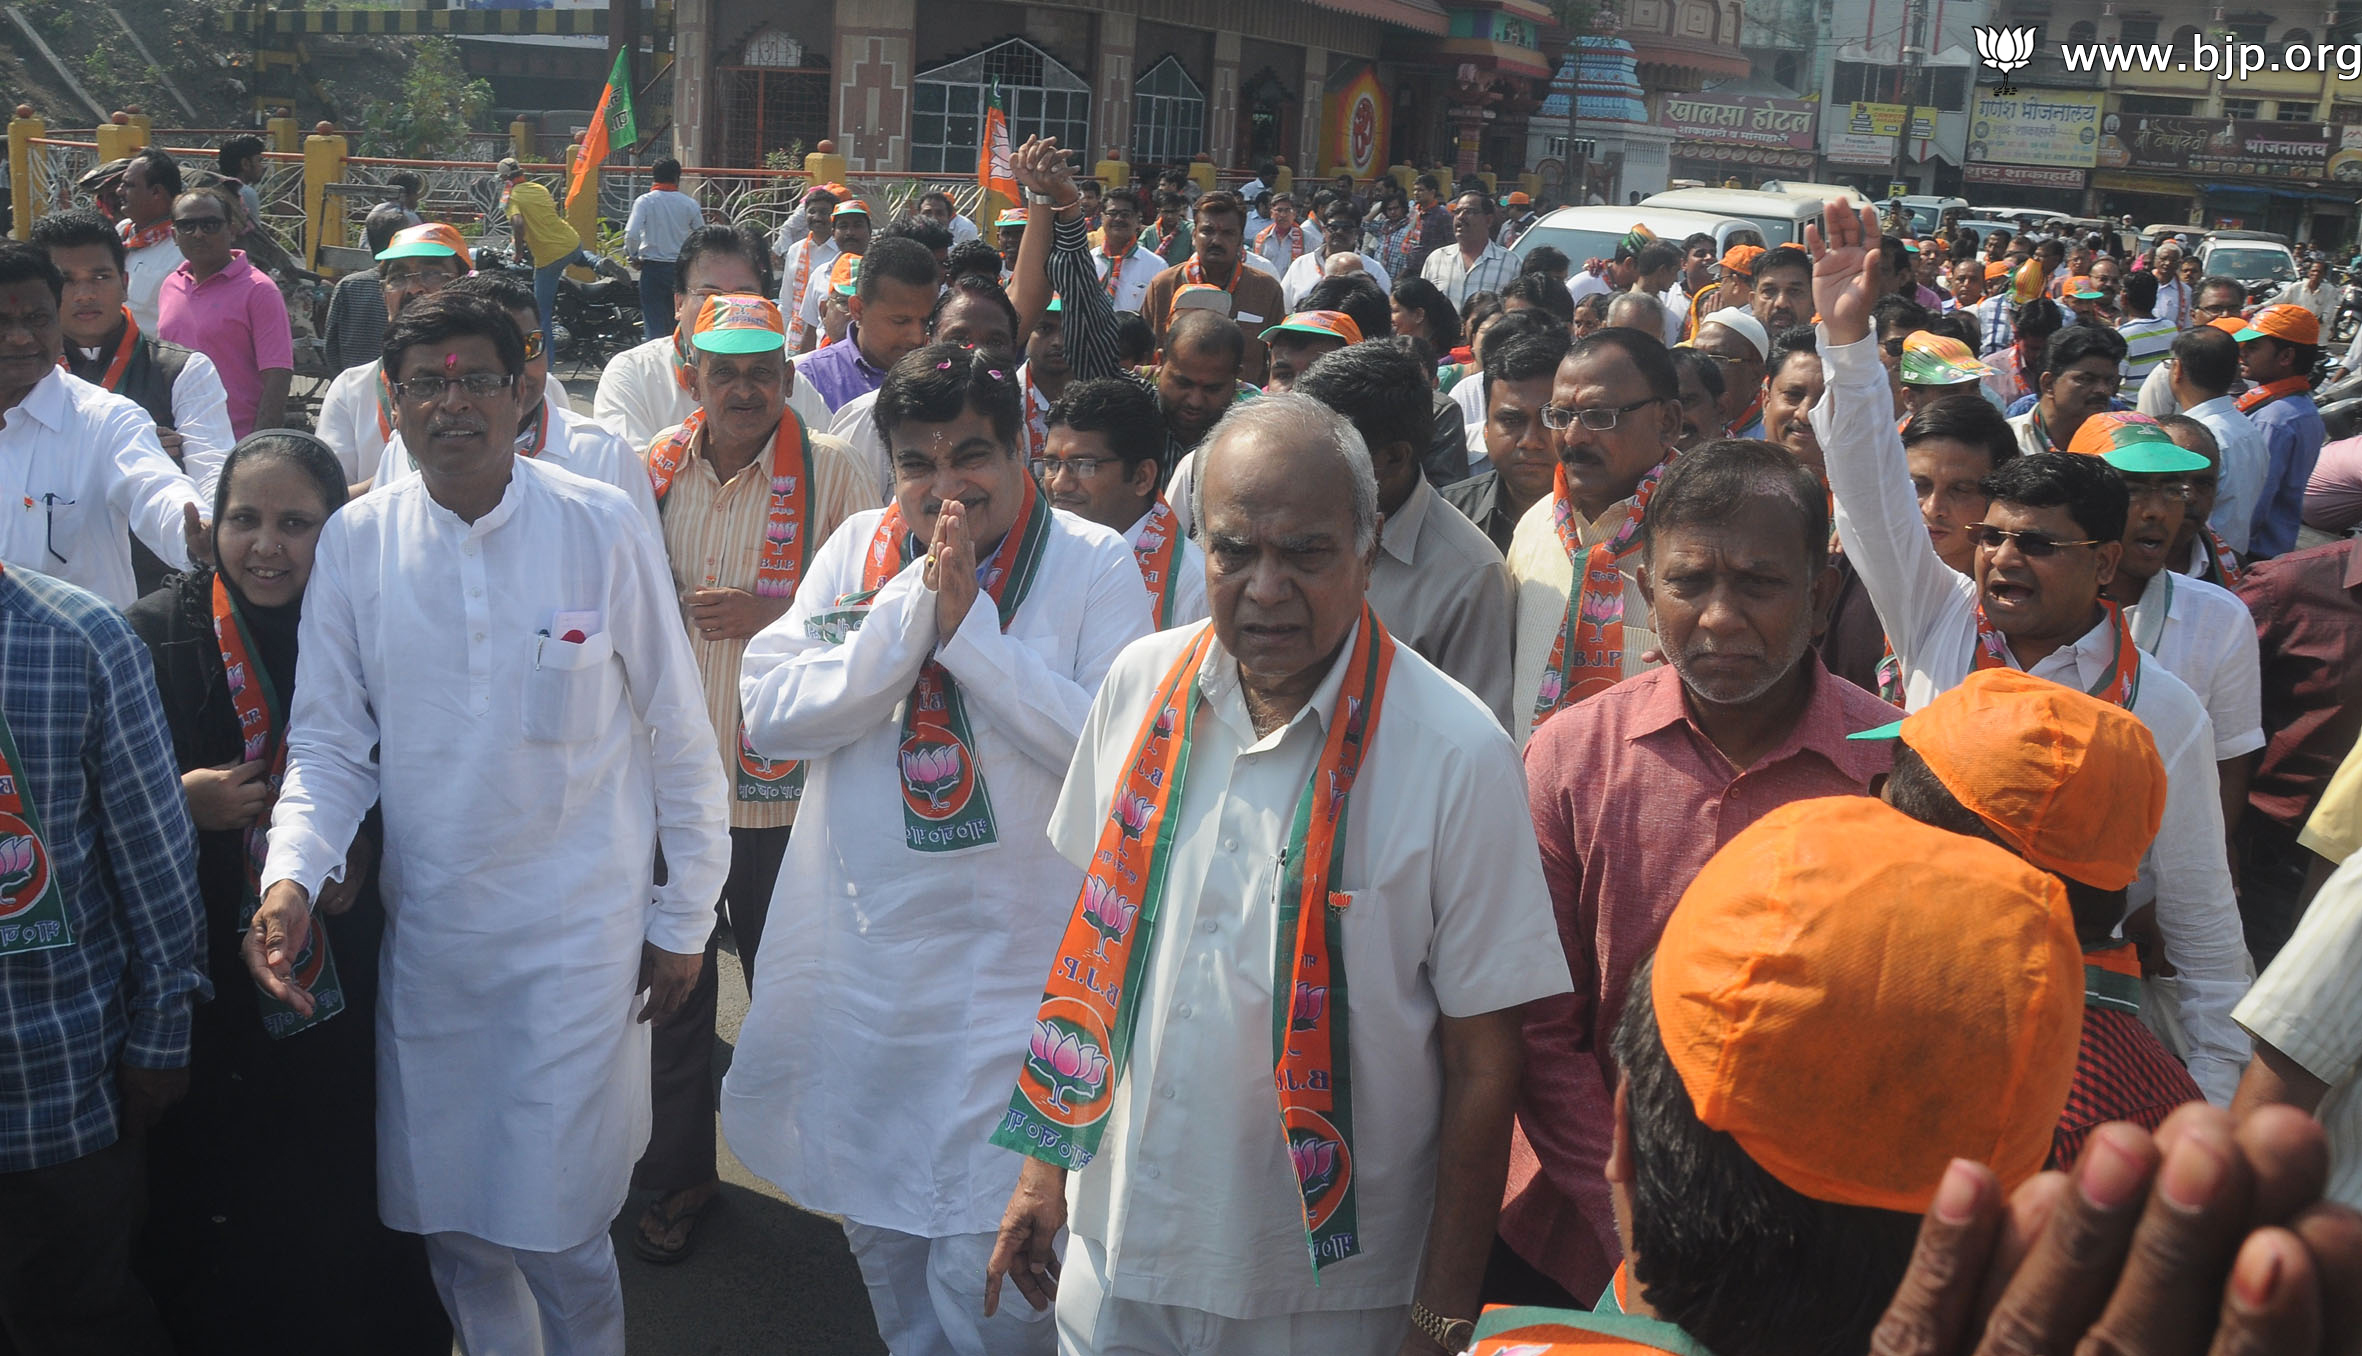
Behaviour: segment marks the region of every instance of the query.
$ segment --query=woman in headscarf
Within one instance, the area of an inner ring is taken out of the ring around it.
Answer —
[[[374,888],[375,824],[365,826],[352,849],[344,881],[324,887],[318,905],[328,941],[313,991],[340,990],[341,1011],[308,1023],[259,993],[240,958],[239,936],[257,904],[256,888],[297,675],[298,625],[316,545],[327,518],[346,503],[346,480],[334,452],[308,433],[259,429],[233,448],[220,471],[212,517],[216,566],[173,577],[126,614],[149,650],[199,844],[198,868],[213,998],[194,1012],[189,1094],[150,1135],[150,1220],[138,1265],[181,1350],[264,1356],[307,1351],[448,1354],[451,1332],[427,1273],[421,1239],[382,1226],[375,1202],[375,1003],[382,915]],[[273,1185],[288,1180],[304,1183],[292,1194]]]

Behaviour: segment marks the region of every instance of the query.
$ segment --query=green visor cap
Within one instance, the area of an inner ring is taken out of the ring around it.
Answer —
[[[2167,439],[2137,437],[2101,453],[2101,459],[2120,472],[2131,474],[2159,474],[2198,471],[2211,465],[2205,457],[2187,450]]]
[[[1850,740],[1863,741],[1899,738],[1903,719],[1899,719],[1871,729],[1852,733],[1845,737]]]
[[[701,351],[726,354],[746,354],[779,350],[785,347],[785,335],[767,330],[752,328],[726,328],[704,331],[691,336],[693,345]]]

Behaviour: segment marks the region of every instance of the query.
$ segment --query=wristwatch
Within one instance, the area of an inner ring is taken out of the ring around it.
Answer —
[[[1453,1356],[1460,1356],[1474,1344],[1475,1326],[1472,1320],[1461,1318],[1446,1319],[1427,1308],[1423,1303],[1415,1301],[1411,1308],[1410,1315],[1413,1325]]]

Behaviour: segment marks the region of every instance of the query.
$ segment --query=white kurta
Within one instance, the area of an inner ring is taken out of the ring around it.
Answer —
[[[387,918],[378,1013],[378,1191],[384,1222],[407,1232],[461,1231],[514,1249],[563,1251],[604,1230],[620,1209],[650,1126],[648,1027],[634,1023],[642,941],[685,955],[703,949],[728,865],[727,800],[697,673],[659,548],[618,491],[521,459],[501,503],[471,526],[435,503],[418,477],[356,501],[329,519],[306,597],[287,779],[273,816],[265,884],[289,878],[317,893],[371,803],[382,803],[386,839],[380,872]],[[578,646],[550,636],[563,613],[590,638]],[[659,838],[670,873],[665,887],[650,886]]]
[[[1206,619],[1210,614],[1206,577],[1206,562],[1203,552],[1184,533],[1179,539],[1173,562],[1173,587],[1175,591],[1171,626],[1178,628]],[[1153,511],[1134,522],[1124,535],[1136,550],[1146,536]],[[1178,530],[1181,525],[1176,517],[1174,526]]]
[[[720,1103],[724,1133],[739,1158],[806,1208],[905,1233],[933,1237],[994,1231],[1016,1182],[1019,1157],[986,1142],[1007,1105],[1052,958],[1080,888],[1081,873],[1052,850],[1045,827],[1097,689],[1120,650],[1150,630],[1149,598],[1128,543],[1111,530],[1057,511],[1038,575],[1007,634],[984,593],[951,638],[937,636],[934,599],[916,560],[880,589],[864,623],[837,646],[812,637],[806,624],[861,585],[862,563],[883,509],[853,516],[821,547],[790,611],[749,643],[740,686],[748,738],[766,756],[811,759],[808,786],[771,906],[762,966]],[[907,848],[897,758],[903,703],[930,652],[958,682],[997,823],[998,843],[968,852],[930,853]]]
[[[649,472],[642,453],[601,422],[569,412],[562,397],[553,393],[544,403],[552,424],[539,458],[547,463],[624,492],[652,534],[662,541],[662,529]],[[398,432],[385,449],[377,479],[380,488],[418,475],[417,467]]]
[[[382,361],[374,361],[339,372],[323,396],[315,432],[336,454],[351,484],[375,477],[388,438],[379,425],[378,384]]]

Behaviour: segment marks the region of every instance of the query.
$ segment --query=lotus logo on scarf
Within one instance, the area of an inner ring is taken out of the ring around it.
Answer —
[[[39,902],[51,885],[51,872],[44,850],[28,824],[14,814],[0,812],[0,919],[24,912]]]
[[[34,876],[39,862],[39,853],[34,839],[27,834],[0,839],[0,897],[15,900],[19,888]]]
[[[1138,912],[1138,905],[1125,899],[1115,887],[1094,876],[1085,879],[1083,915],[1100,937],[1099,956],[1107,958],[1107,945],[1122,943],[1131,931]]]
[[[1320,1197],[1334,1187],[1338,1181],[1341,1145],[1316,1133],[1298,1130],[1290,1133],[1289,1149],[1304,1197],[1308,1204],[1316,1203]]]
[[[1097,1099],[1105,1083],[1110,1062],[1101,1049],[1065,1023],[1054,1019],[1038,1019],[1033,1030],[1026,1067],[1039,1078],[1049,1093],[1051,1105],[1060,1112],[1072,1111],[1066,1099],[1078,1096],[1086,1102]]]
[[[1134,839],[1140,839],[1143,835],[1153,812],[1153,804],[1147,797],[1136,794],[1125,794],[1117,796],[1114,806],[1114,812],[1125,836]]]
[[[963,779],[963,762],[960,748],[956,745],[936,743],[913,743],[899,754],[905,783],[927,797],[932,808],[939,811],[947,808],[946,798],[958,788]]]
[[[1546,671],[1541,678],[1538,695],[1539,703],[1546,708],[1555,707],[1563,696],[1564,684],[1563,675],[1556,671]]]
[[[1317,986],[1299,980],[1295,987],[1295,996],[1290,1024],[1290,1031],[1314,1031],[1324,1018],[1329,994],[1329,986]]]

